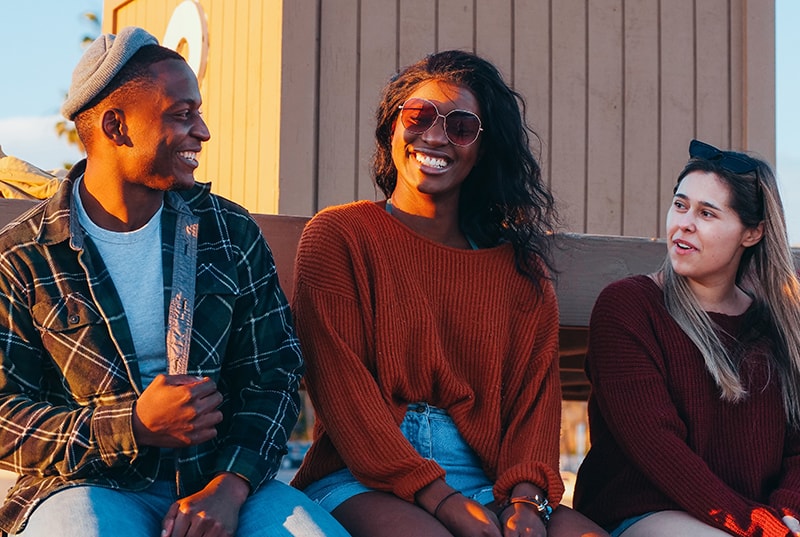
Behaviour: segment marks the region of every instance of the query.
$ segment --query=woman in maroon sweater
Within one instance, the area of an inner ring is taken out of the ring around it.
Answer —
[[[767,163],[742,153],[722,151],[696,140],[689,145],[691,158],[679,177],[666,225],[668,256],[661,271],[647,276],[634,276],[612,284],[600,294],[591,317],[587,370],[593,389],[589,404],[592,447],[577,476],[575,507],[607,528],[613,537],[708,535],[774,536],[799,535],[800,488],[800,295],[775,177]]]

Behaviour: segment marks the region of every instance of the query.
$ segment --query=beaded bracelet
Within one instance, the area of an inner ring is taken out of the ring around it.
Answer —
[[[547,526],[550,520],[553,510],[548,501],[547,498],[541,498],[537,495],[535,496],[531,496],[513,497],[503,504],[501,508],[498,512],[498,516],[512,505],[520,503],[527,504],[535,507],[544,525]]]
[[[458,491],[452,491],[441,499],[436,506],[432,514],[434,518],[438,518],[438,513],[440,509],[446,501],[450,498],[455,495],[460,494],[460,492]]]

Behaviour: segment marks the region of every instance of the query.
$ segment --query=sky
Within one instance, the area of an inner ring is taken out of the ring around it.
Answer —
[[[81,40],[84,35],[96,35],[98,29],[82,16],[87,11],[102,15],[103,0],[0,0],[0,68],[3,76],[0,82],[0,148],[6,153],[30,162],[43,169],[60,168],[81,158],[81,153],[55,134],[55,123],[61,120],[59,109],[68,88],[72,71],[82,53]],[[800,0],[776,0],[776,63],[777,153],[775,165],[785,207],[790,238],[793,244],[800,245],[800,109],[795,96],[800,84]]]

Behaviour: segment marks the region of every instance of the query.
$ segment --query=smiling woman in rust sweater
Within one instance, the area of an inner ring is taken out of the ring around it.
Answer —
[[[592,446],[577,476],[575,507],[607,527],[614,537],[739,536],[780,537],[799,534],[800,488],[800,291],[786,234],[785,220],[774,175],[766,162],[738,152],[722,151],[696,140],[690,144],[690,159],[678,179],[666,224],[668,256],[660,273],[632,277],[612,284],[601,293],[591,317],[587,371],[593,386],[589,405]]]
[[[558,308],[546,265],[547,242],[554,218],[552,197],[541,180],[539,166],[532,154],[518,95],[509,88],[492,65],[471,53],[452,51],[433,54],[399,73],[386,88],[377,115],[377,149],[372,171],[387,200],[383,202],[358,202],[321,211],[307,226],[299,246],[293,307],[308,368],[306,383],[317,413],[315,440],[293,483],[332,512],[354,536],[434,536],[591,535],[600,529],[575,512],[558,506],[564,488],[559,473],[560,388],[558,374]]]

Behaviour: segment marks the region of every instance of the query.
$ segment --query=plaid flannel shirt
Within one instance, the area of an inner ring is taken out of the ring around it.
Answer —
[[[142,386],[132,339],[120,299],[95,246],[80,228],[71,201],[74,178],[84,169],[81,162],[53,198],[34,208],[0,233],[0,467],[21,475],[0,509],[0,529],[17,534],[36,505],[55,490],[73,485],[91,484],[129,490],[143,490],[159,475],[160,449],[137,445],[132,432],[132,410]],[[179,494],[187,495],[202,489],[216,472],[231,471],[247,479],[254,490],[275,476],[300,409],[297,391],[304,367],[286,299],[279,285],[273,257],[256,223],[242,207],[211,194],[207,185],[197,185],[187,192],[166,192],[162,221],[164,300],[165,319],[171,294],[173,249],[177,211],[187,207],[199,218],[196,289],[188,374],[212,377],[225,400],[220,407],[224,417],[215,440],[178,450],[175,474]],[[136,260],[131,258],[131,270],[136,270]]]

